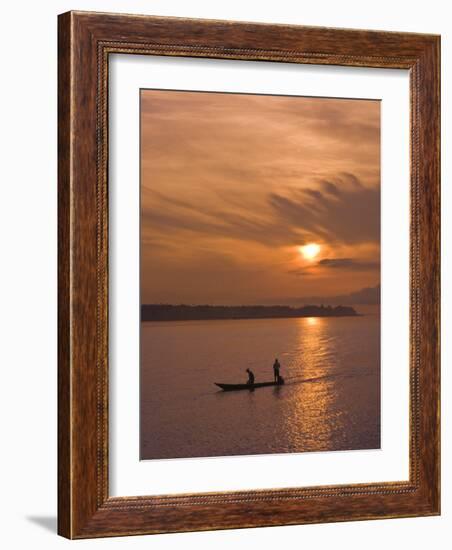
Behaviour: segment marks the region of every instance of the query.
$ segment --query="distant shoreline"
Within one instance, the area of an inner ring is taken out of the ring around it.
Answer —
[[[151,304],[142,304],[141,309],[141,321],[174,321],[197,320],[222,320],[296,318],[317,317],[355,317],[360,316],[352,306],[341,306],[307,305],[302,307],[276,306],[235,306],[189,305]]]

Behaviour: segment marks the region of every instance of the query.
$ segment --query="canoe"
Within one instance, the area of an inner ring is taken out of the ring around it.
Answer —
[[[224,391],[252,390],[263,387],[274,386],[279,386],[284,384],[284,382],[278,382],[273,381],[269,382],[263,382],[251,384],[230,384],[216,383],[214,384]]]

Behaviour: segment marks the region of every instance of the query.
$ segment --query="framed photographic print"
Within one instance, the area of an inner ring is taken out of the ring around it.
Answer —
[[[81,12],[70,12],[59,16],[59,534],[78,538],[430,515],[439,514],[439,36]]]

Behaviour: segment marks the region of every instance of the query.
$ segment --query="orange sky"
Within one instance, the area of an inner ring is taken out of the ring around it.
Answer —
[[[380,101],[170,91],[142,90],[141,96],[141,303],[229,304],[301,303],[303,297],[343,295],[380,284]],[[316,257],[309,259],[300,254],[300,247],[313,242],[321,246]]]

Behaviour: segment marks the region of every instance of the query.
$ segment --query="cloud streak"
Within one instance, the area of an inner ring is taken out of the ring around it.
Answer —
[[[378,188],[368,188],[362,185],[358,178],[352,174],[347,174],[336,179],[335,183],[328,181],[321,181],[322,190],[309,188],[293,191],[288,194],[272,193],[269,198],[270,204],[280,219],[289,220],[293,229],[298,228],[305,235],[313,236],[317,235],[328,241],[335,242],[339,241],[347,243],[370,242],[379,242],[380,234],[380,193]]]
[[[369,261],[359,260],[352,258],[326,258],[319,261],[317,265],[321,267],[324,267],[332,269],[342,269],[362,271],[363,270],[375,270],[380,268],[380,263],[377,261]]]

